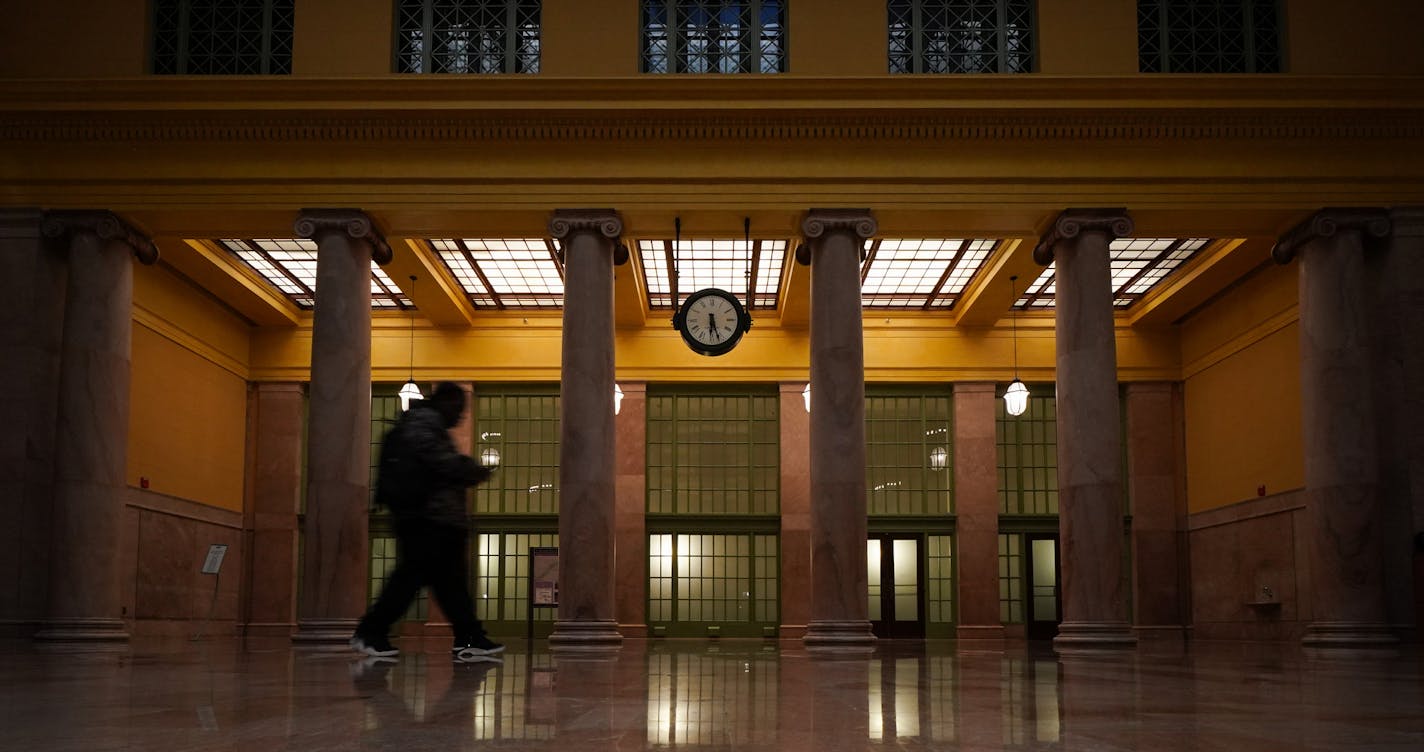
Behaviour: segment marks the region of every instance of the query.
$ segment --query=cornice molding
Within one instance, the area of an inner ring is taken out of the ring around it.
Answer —
[[[1033,251],[1034,262],[1045,266],[1054,261],[1056,244],[1064,240],[1075,238],[1084,232],[1100,231],[1110,235],[1109,240],[1131,235],[1134,228],[1133,220],[1129,217],[1125,208],[1088,209],[1080,208],[1070,208],[1059,214],[1050,228],[1042,237]]]
[[[1282,235],[1271,251],[1272,258],[1279,264],[1290,263],[1301,246],[1315,239],[1331,237],[1342,231],[1356,231],[1378,238],[1388,235],[1391,227],[1389,210],[1381,208],[1326,208],[1317,212]]]
[[[376,263],[383,266],[392,260],[393,253],[386,240],[365,212],[358,209],[314,209],[308,208],[301,210],[294,224],[294,232],[298,237],[316,239],[318,235],[327,232],[341,232],[354,239],[364,239],[372,245],[371,257]]]
[[[113,212],[101,210],[54,210],[45,212],[41,224],[41,231],[46,238],[57,239],[68,237],[75,234],[90,233],[106,241],[119,241],[129,246],[135,257],[144,265],[152,265],[159,259],[159,252],[155,244]]]

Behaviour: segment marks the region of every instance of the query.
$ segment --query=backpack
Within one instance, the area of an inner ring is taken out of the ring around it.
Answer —
[[[377,507],[383,507],[394,512],[412,512],[422,509],[429,493],[427,475],[421,468],[419,458],[410,451],[406,422],[403,417],[383,438],[380,451],[374,501]]]

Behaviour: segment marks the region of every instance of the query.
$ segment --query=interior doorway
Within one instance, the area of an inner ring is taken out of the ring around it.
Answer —
[[[1061,576],[1057,534],[1025,534],[1025,545],[1027,549],[1025,578],[1028,584],[1025,608],[1026,638],[1036,640],[1051,639],[1056,636],[1061,618]]]
[[[886,533],[869,535],[867,546],[868,613],[874,635],[881,638],[923,638],[925,634],[925,605],[922,585],[925,581],[924,541],[922,534]]]

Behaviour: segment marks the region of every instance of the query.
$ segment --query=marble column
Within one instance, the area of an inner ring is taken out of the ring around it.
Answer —
[[[298,516],[301,496],[304,402],[303,386],[298,383],[259,383],[252,386],[249,402],[251,434],[249,446],[247,522],[250,540],[246,635],[289,638],[295,629],[298,552]]]
[[[1057,440],[1063,619],[1054,642],[1056,649],[1131,647],[1137,642],[1127,622],[1125,595],[1122,588],[1123,516],[1121,429],[1115,349],[1114,313],[1109,262],[1109,241],[1132,233],[1132,222],[1123,209],[1071,209],[1062,213],[1034,250],[1034,259],[1041,264],[1056,263],[1056,298]]]
[[[155,246],[113,213],[102,211],[55,211],[44,214],[43,235],[67,243],[69,273],[63,327],[54,451],[54,475],[48,617],[35,639],[54,641],[127,641],[119,578],[119,544],[127,488],[126,473],[130,392],[133,291],[133,256],[150,265],[159,257]]]
[[[1424,207],[1401,207],[1390,210],[1390,238],[1385,247],[1366,251],[1368,298],[1374,301],[1372,364],[1379,459],[1379,493],[1385,537],[1381,542],[1388,622],[1398,635],[1417,632],[1417,625],[1424,622],[1424,612],[1416,613],[1414,570],[1415,546],[1415,536],[1424,532]]]
[[[809,459],[810,416],[805,407],[804,381],[780,384],[779,415],[780,472],[781,620],[780,637],[785,638],[802,638],[810,618],[811,566],[811,500]]]
[[[1276,261],[1284,264],[1299,255],[1299,293],[1301,357],[1302,425],[1314,614],[1302,642],[1311,647],[1351,647],[1394,644],[1395,639],[1387,627],[1380,546],[1379,461],[1370,364],[1370,302],[1367,296],[1364,249],[1365,236],[1382,237],[1389,231],[1389,216],[1380,209],[1324,209],[1285,234],[1271,252]]]
[[[615,495],[616,445],[613,403],[614,359],[613,267],[626,260],[627,250],[619,243],[623,222],[612,209],[557,210],[549,222],[551,235],[562,243],[565,271],[560,410],[559,525],[561,557],[558,615],[550,639],[552,648],[566,650],[616,649],[623,641],[617,627],[615,588]]]
[[[1185,639],[1188,610],[1188,571],[1186,563],[1186,520],[1182,397],[1180,385],[1170,382],[1128,383],[1125,398],[1127,445],[1127,484],[1132,516],[1132,576],[1136,631],[1140,639],[1165,638],[1178,643]]]
[[[0,395],[0,414],[8,415],[9,429],[0,440],[0,516],[9,521],[0,533],[0,637],[32,636],[46,612],[55,435],[65,284],[64,254],[44,252],[41,236],[41,212],[36,209],[0,209],[0,296],[7,302],[0,310],[0,382],[7,386]]]
[[[958,563],[956,583],[958,610],[957,637],[961,640],[987,640],[1001,643],[1004,635],[1001,618],[998,572],[998,523],[1000,508],[998,486],[996,421],[997,411],[997,388],[995,383],[955,383],[953,392],[954,408],[953,461],[957,550],[953,552]]]
[[[648,560],[646,526],[646,486],[647,456],[646,449],[647,399],[646,384],[641,382],[620,382],[624,397],[615,418],[617,455],[615,484],[616,572],[616,617],[622,634],[631,637],[647,637],[646,610]]]
[[[369,545],[368,531],[371,374],[371,260],[386,264],[392,252],[367,215],[356,209],[304,209],[294,224],[296,236],[314,239],[318,248],[312,335],[311,374],[308,404],[307,489],[301,585],[296,642],[310,646],[344,646],[366,606]]]
[[[810,381],[811,385],[810,442],[811,540],[811,607],[805,642],[808,647],[868,648],[875,640],[868,620],[866,543],[867,533],[863,332],[860,272],[864,241],[876,233],[876,223],[868,210],[816,210],[811,211],[801,225],[806,242],[797,252],[797,262],[811,265]]]

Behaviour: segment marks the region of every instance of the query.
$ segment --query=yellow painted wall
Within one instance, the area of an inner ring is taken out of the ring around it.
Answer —
[[[541,75],[595,77],[630,76],[638,74],[640,49],[639,32],[639,0],[545,0],[541,10]]]
[[[1037,16],[1039,72],[1051,74],[1086,75],[1129,75],[1138,73],[1136,0],[1074,0],[1070,3],[1059,0],[1041,0],[1037,4]]]
[[[148,72],[147,35],[149,21],[147,0],[67,0],[62,2],[6,2],[0,12],[0,77],[33,78],[106,78],[139,76]]]
[[[1299,337],[1295,304],[1295,267],[1265,267],[1182,325],[1183,360],[1188,364],[1184,388],[1188,510],[1194,513],[1258,497],[1258,485],[1269,495],[1304,486],[1302,433],[1300,417]]]
[[[1424,28],[1424,3],[1417,0],[1285,0],[1286,72],[1301,74],[1337,74],[1424,75],[1424,44],[1420,41]]]
[[[232,313],[162,267],[136,267],[127,483],[139,487],[141,477],[149,478],[152,491],[234,511],[242,511],[246,433],[246,374],[249,346],[248,327]]]
[[[293,74],[300,76],[361,76],[389,74],[393,72],[394,2],[390,0],[302,0],[295,5],[293,61]]]
[[[787,3],[787,27],[789,54],[788,73],[795,74],[837,76],[887,75],[888,69],[888,16],[885,0],[793,0]]]

